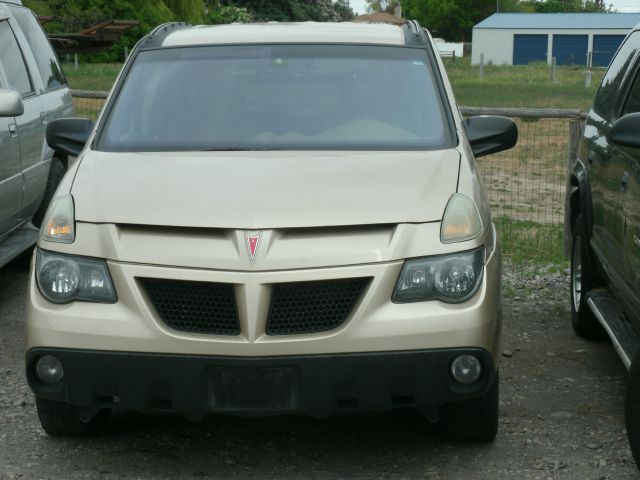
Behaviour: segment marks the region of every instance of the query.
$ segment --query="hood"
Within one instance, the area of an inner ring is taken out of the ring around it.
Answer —
[[[456,191],[461,154],[454,150],[427,152],[286,152],[280,151],[258,152],[189,152],[119,153],[88,151],[82,159],[71,190],[75,202],[76,220],[84,222],[235,229],[267,229],[440,221],[451,193]]]

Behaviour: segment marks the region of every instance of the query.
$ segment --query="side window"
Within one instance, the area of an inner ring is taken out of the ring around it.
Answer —
[[[29,46],[34,56],[46,90],[66,84],[66,80],[63,74],[59,63],[44,32],[31,11],[25,8],[19,7],[10,7],[11,10],[26,39]]]
[[[0,64],[4,70],[8,87],[16,90],[23,95],[33,92],[33,88],[31,82],[23,56],[9,23],[6,21],[0,21],[0,45],[3,45],[0,49]]]
[[[621,116],[631,113],[635,113],[640,112],[640,71],[638,71],[632,84],[630,88],[621,113]]]
[[[613,108],[616,103],[623,80],[630,64],[637,50],[637,46],[640,45],[640,32],[636,32],[627,38],[617,53],[602,81],[594,101],[594,111],[603,118],[610,120]]]

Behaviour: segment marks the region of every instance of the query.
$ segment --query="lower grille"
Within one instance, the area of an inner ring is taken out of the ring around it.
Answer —
[[[303,334],[328,331],[336,328],[343,324],[360,298],[370,282],[371,278],[353,278],[347,279],[275,284],[272,290],[271,301],[266,331],[267,335],[284,335]]]
[[[230,284],[160,279],[143,278],[139,280],[162,321],[173,329],[186,332],[221,335],[236,335],[240,333],[234,285]]]

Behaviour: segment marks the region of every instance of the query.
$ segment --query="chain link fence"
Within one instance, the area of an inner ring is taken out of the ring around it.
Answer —
[[[468,116],[487,114],[509,116],[518,124],[519,136],[518,144],[513,149],[478,159],[478,167],[489,197],[493,218],[499,233],[505,254],[519,260],[549,262],[563,262],[564,234],[564,206],[567,176],[567,168],[575,159],[582,131],[585,114],[579,110],[474,108],[461,108],[463,115]]]
[[[557,263],[563,261],[563,231],[567,165],[575,156],[585,114],[577,110],[476,108],[461,107],[463,116],[488,115],[503,115],[513,118],[519,129],[519,141],[514,149],[478,159],[478,167],[488,194],[494,220],[500,236],[504,254],[516,260]],[[73,90],[73,94],[76,115],[96,120],[101,111],[108,93]]]

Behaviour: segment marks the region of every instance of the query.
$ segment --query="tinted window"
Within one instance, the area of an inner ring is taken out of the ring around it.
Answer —
[[[98,149],[123,151],[274,149],[426,149],[450,146],[452,137],[426,50],[394,47],[303,45],[250,45],[177,48],[140,52],[115,102],[102,133]]]
[[[14,7],[10,8],[23,33],[36,60],[44,85],[46,89],[57,87],[66,83],[65,77],[62,73],[60,65],[53,51],[49,42],[37,20],[30,10],[24,8]]]
[[[15,89],[23,95],[33,91],[29,75],[20,49],[9,23],[5,20],[0,22],[0,63],[3,68],[9,88]]]
[[[640,70],[636,75],[636,76],[631,86],[622,111],[621,115],[625,115],[629,113],[633,113],[640,112]]]
[[[597,114],[606,119],[611,119],[612,110],[615,105],[625,74],[633,57],[635,54],[640,43],[640,31],[629,36],[618,51],[607,72],[604,77],[594,100],[594,110]]]

